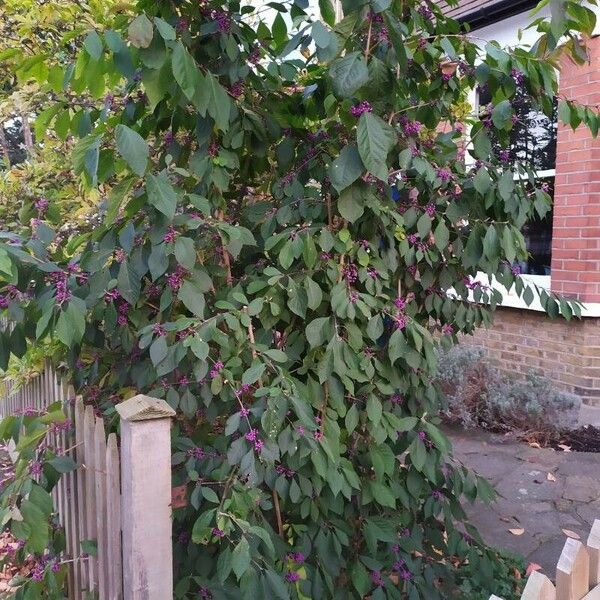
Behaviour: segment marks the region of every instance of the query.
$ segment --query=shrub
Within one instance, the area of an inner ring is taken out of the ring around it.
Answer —
[[[438,381],[444,395],[447,417],[452,421],[457,421],[466,427],[480,426],[495,430],[523,431],[545,435],[555,434],[576,427],[581,401],[578,396],[558,389],[549,379],[530,373],[523,379],[507,376],[491,365],[483,348],[474,346],[458,345],[439,353],[438,370]]]

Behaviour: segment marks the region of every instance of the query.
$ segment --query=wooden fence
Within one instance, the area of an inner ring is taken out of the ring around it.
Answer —
[[[557,565],[555,584],[546,576],[539,572],[533,572],[529,577],[520,600],[600,600],[600,520],[595,520],[585,545],[581,542],[571,538],[567,539]],[[491,596],[490,600],[503,600],[495,596]]]
[[[54,506],[65,532],[66,550],[64,558],[69,563],[68,586],[68,600],[85,600],[91,592],[101,600],[143,599],[148,600],[169,600],[172,596],[170,453],[169,428],[173,411],[161,400],[140,396],[130,399],[118,407],[122,414],[123,446],[127,448],[123,476],[123,495],[121,489],[121,458],[117,437],[113,432],[106,438],[103,419],[95,414],[92,406],[85,406],[82,397],[75,398],[73,391],[47,367],[43,374],[17,390],[7,383],[5,397],[0,399],[0,416],[31,411],[42,411],[52,403],[61,402],[68,421],[50,433],[50,443],[64,455],[72,457],[78,468],[62,476],[53,492]],[[140,531],[150,533],[142,540],[138,539]],[[159,581],[154,584],[147,574],[152,573]],[[151,470],[159,465],[162,471],[159,475]],[[152,448],[144,448],[144,441],[152,442]],[[150,547],[139,548],[141,540]],[[128,548],[127,555],[123,556],[123,547]],[[95,546],[96,551],[85,552]],[[127,568],[123,573],[124,560]]]

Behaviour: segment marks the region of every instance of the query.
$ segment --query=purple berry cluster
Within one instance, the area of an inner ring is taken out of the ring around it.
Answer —
[[[418,136],[424,126],[418,121],[414,121],[402,116],[400,119],[400,124],[405,135],[409,137],[413,137]]]
[[[363,114],[368,112],[372,112],[372,105],[366,100],[361,102],[357,105],[351,107],[350,112],[353,116],[358,118]]]

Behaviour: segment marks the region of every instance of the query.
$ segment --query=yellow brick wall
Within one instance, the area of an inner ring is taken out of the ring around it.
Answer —
[[[560,388],[579,395],[586,404],[600,406],[600,319],[590,318],[568,322],[563,319],[551,319],[543,313],[533,311],[507,308],[499,308],[494,314],[494,324],[491,328],[478,330],[474,336],[465,336],[461,342],[485,347],[493,363],[505,372],[523,376],[530,371],[545,376],[557,384]]]

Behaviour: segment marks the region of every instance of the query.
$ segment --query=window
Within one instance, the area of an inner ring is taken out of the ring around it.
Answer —
[[[534,106],[523,89],[518,89],[512,104],[517,118],[510,135],[509,160],[529,165],[537,174],[539,183],[553,198],[556,155],[557,131],[557,98],[553,99],[553,114],[549,117]],[[552,210],[543,219],[534,218],[524,226],[523,231],[529,253],[529,260],[519,263],[522,273],[540,275],[550,275],[552,239]],[[484,90],[478,92],[478,103],[481,108],[490,102],[491,98]],[[501,157],[501,146],[491,138],[496,155]]]

